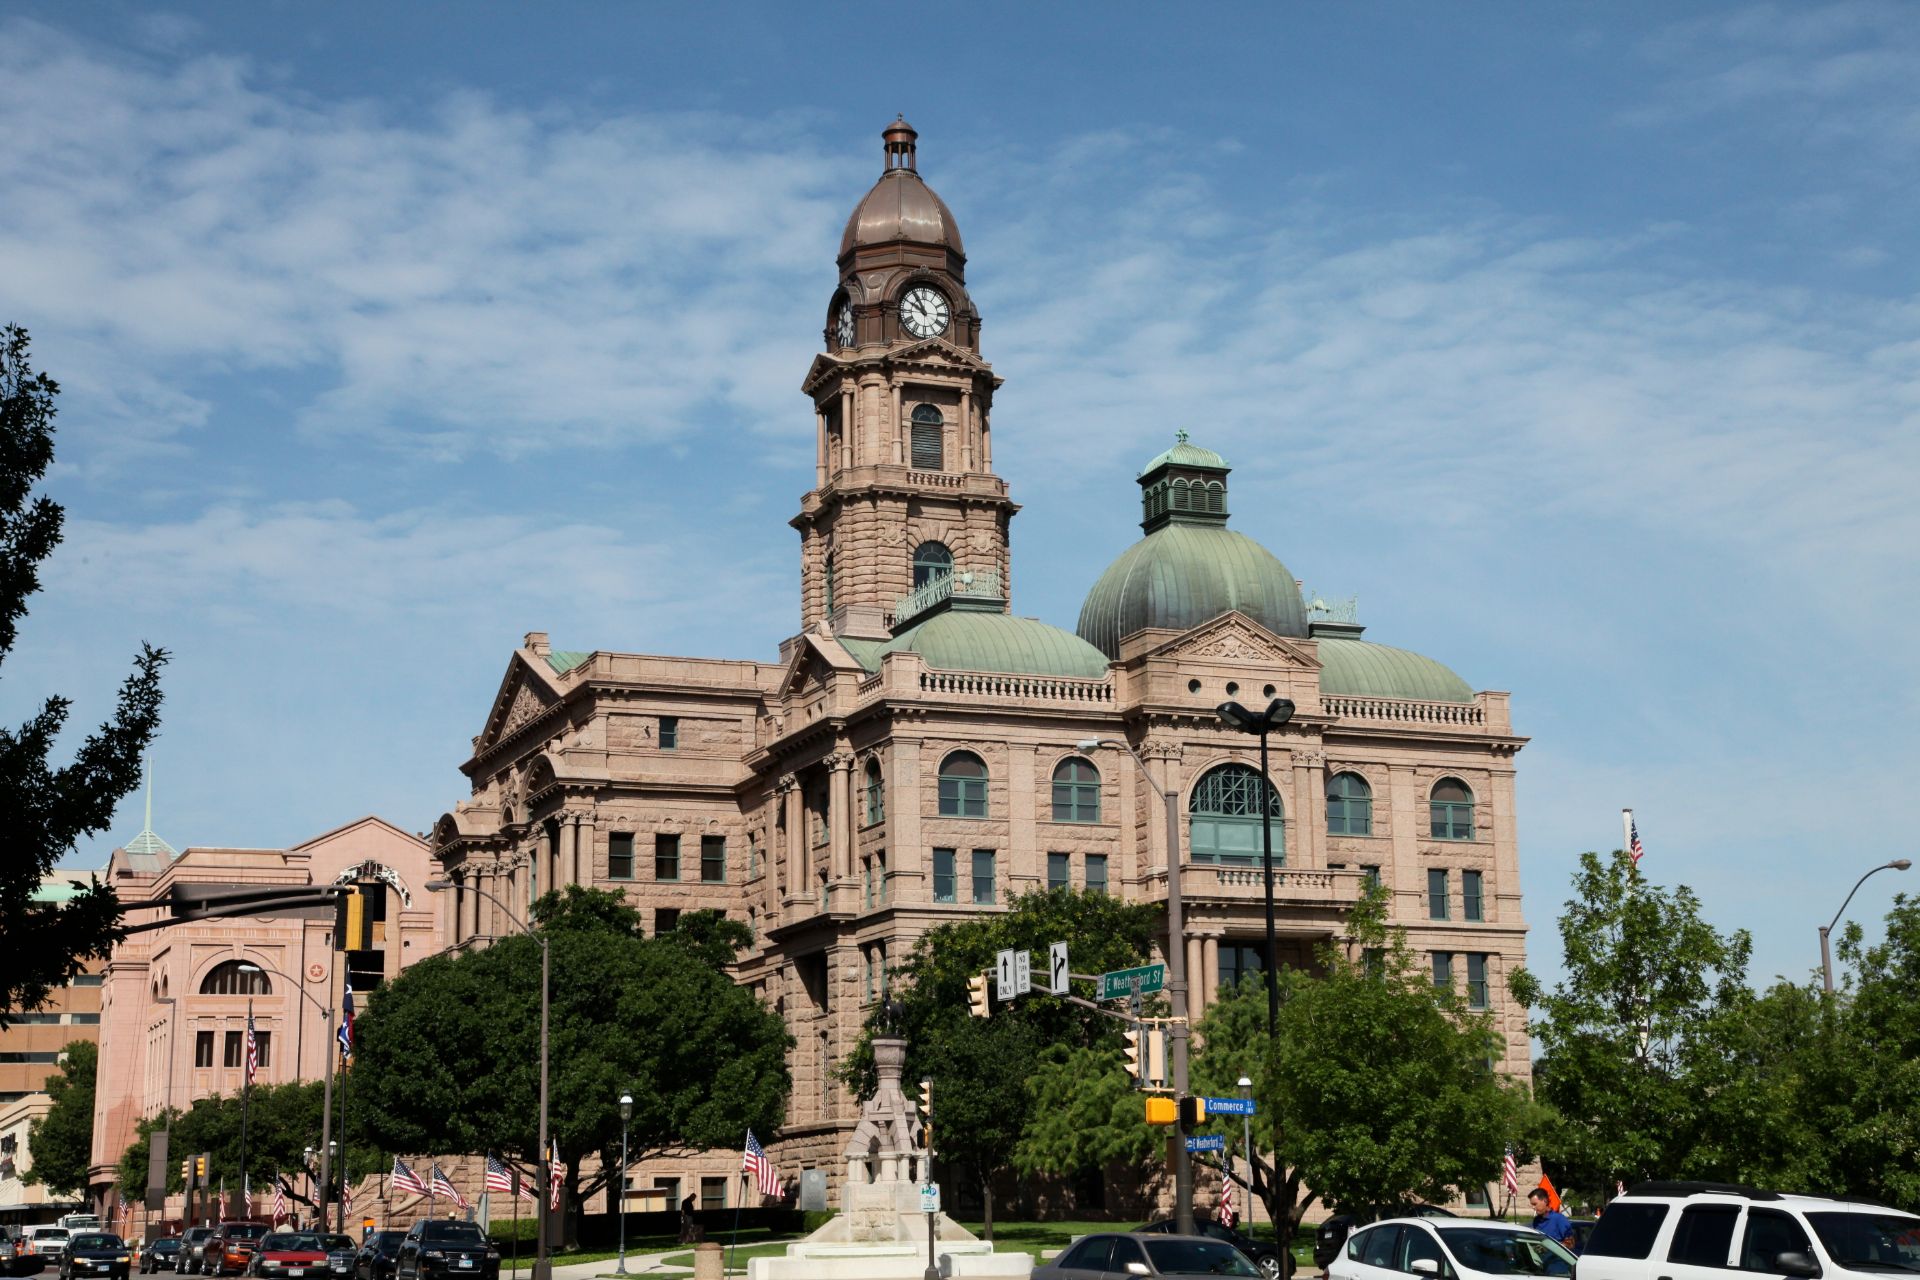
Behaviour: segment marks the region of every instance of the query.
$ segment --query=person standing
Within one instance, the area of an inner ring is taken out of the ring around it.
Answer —
[[[1528,1193],[1529,1203],[1534,1212],[1533,1227],[1551,1239],[1571,1249],[1574,1244],[1574,1235],[1571,1221],[1563,1212],[1552,1207],[1551,1198],[1545,1188],[1537,1187]]]

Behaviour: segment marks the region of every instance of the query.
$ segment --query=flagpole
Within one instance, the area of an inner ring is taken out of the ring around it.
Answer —
[[[249,996],[247,1007],[246,1040],[246,1056],[242,1063],[243,1079],[242,1101],[242,1129],[240,1149],[240,1162],[245,1213],[239,1216],[252,1217],[252,1211],[248,1173],[248,1138],[249,1106],[253,1056],[255,1052],[253,998]]]
[[[737,1238],[741,1214],[750,1180],[747,1172],[742,1169],[743,1190],[736,1202],[736,1213],[728,1255],[727,1269],[730,1273],[733,1269],[737,1245]]]
[[[517,1274],[519,1202],[519,1187],[520,1175],[517,1167],[513,1167],[510,1172],[511,1196],[513,1202],[514,1228],[513,1232],[512,1261],[513,1270]]]
[[[348,1181],[348,1166],[346,1142],[349,1071],[344,1063],[339,1076],[340,1091],[339,1108],[339,1151],[340,1197],[335,1203],[335,1233],[345,1233],[345,1204]]]

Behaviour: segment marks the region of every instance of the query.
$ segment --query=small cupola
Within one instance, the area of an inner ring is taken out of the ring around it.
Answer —
[[[1224,525],[1228,518],[1226,477],[1232,468],[1218,453],[1189,443],[1188,432],[1179,430],[1174,446],[1153,459],[1137,478],[1143,490],[1143,529],[1149,534],[1171,523]]]
[[[915,155],[916,149],[917,131],[905,120],[903,115],[898,115],[895,121],[883,131],[887,170],[902,168],[912,171],[917,170]]]

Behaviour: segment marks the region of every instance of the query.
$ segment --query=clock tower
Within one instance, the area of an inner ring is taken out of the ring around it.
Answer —
[[[953,213],[917,173],[916,130],[899,118],[883,132],[885,169],[846,223],[838,257],[839,282],[828,303],[823,333],[825,352],[816,357],[802,386],[816,412],[816,480],[791,523],[803,538],[802,623],[808,629],[825,620],[837,635],[886,639],[898,600],[950,574],[966,575],[974,594],[1006,599],[1010,583],[1008,525],[1017,508],[992,468],[992,396],[1001,381],[979,354],[981,319],[965,288],[965,250]]]

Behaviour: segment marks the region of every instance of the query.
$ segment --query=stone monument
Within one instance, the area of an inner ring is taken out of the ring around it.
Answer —
[[[900,1088],[907,1043],[894,1037],[871,1041],[879,1081],[875,1095],[863,1104],[860,1121],[843,1153],[846,1163],[838,1215],[805,1240],[789,1246],[785,1257],[750,1259],[749,1280],[923,1280],[929,1261],[929,1215],[921,1211],[920,1184],[929,1174],[927,1157],[918,1147],[922,1123],[917,1104]],[[997,1253],[942,1212],[932,1215],[934,1265],[943,1277],[1025,1278],[1031,1273],[1032,1258],[1024,1253]]]

